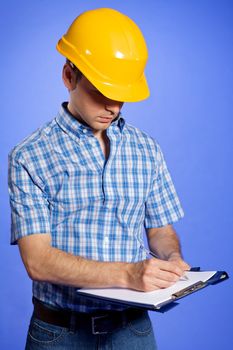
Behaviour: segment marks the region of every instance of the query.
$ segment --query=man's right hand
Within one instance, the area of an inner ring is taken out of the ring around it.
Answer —
[[[163,288],[169,287],[175,283],[184,274],[184,270],[179,267],[171,262],[153,258],[134,263],[128,265],[129,286],[127,287],[133,289],[140,291],[148,292]]]

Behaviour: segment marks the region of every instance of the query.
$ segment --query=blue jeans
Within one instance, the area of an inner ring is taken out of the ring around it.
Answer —
[[[124,327],[108,334],[93,335],[91,331],[81,328],[73,331],[62,327],[50,324],[32,317],[28,332],[26,346],[25,350],[54,350],[72,350],[76,349],[85,350],[91,349],[106,350],[156,350],[157,348],[152,327],[147,311],[140,318],[130,322]]]

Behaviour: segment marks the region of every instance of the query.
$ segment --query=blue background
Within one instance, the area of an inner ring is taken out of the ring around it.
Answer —
[[[150,99],[139,103],[124,105],[123,113],[127,121],[150,134],[160,143],[186,214],[184,219],[175,225],[181,239],[185,258],[191,265],[214,270],[226,270],[232,276],[232,200],[233,196],[232,175],[233,166],[232,161],[233,43],[233,1],[227,1],[108,1],[15,1],[1,2],[1,134],[0,142],[1,156],[1,225],[1,285],[0,348],[4,350],[12,349],[17,350],[23,349],[29,320],[32,311],[31,298],[31,283],[22,264],[17,247],[10,246],[10,214],[7,189],[7,155],[11,148],[36,129],[55,116],[61,102],[67,99],[68,95],[61,79],[61,70],[64,59],[56,52],[55,47],[57,41],[77,15],[85,10],[98,7],[112,7],[130,16],[141,28],[148,43],[149,59],[146,72],[151,91]],[[232,334],[233,289],[231,280],[209,288],[182,300],[179,306],[165,314],[151,313],[158,344],[161,350],[173,349],[233,349]]]

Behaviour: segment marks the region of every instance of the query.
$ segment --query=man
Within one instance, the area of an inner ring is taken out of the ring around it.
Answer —
[[[147,312],[82,297],[77,294],[77,287],[120,287],[148,291],[169,287],[180,278],[190,266],[182,260],[179,240],[172,226],[183,214],[159,145],[149,136],[125,122],[120,112],[124,102],[141,100],[148,97],[149,91],[144,74],[147,57],[147,48],[140,30],[132,20],[117,11],[110,9],[98,9],[86,12],[77,17],[57,45],[57,49],[67,59],[63,69],[63,81],[69,92],[69,103],[63,103],[57,117],[26,139],[12,151],[9,157],[9,188],[12,213],[12,244],[18,243],[23,262],[33,283],[33,297],[34,309],[28,333],[26,349],[94,349],[98,348],[129,349],[156,349],[153,332]],[[147,259],[142,236],[144,227],[146,231],[150,249],[158,258]]]

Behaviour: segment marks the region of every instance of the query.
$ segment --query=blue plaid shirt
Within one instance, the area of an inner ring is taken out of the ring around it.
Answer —
[[[67,112],[66,104],[63,104],[56,118],[34,133],[13,149],[9,156],[9,189],[12,214],[12,227],[11,244],[16,244],[21,237],[38,233],[50,233],[52,238],[52,246],[75,255],[100,261],[113,261],[136,262],[146,258],[146,253],[142,247],[143,235],[143,228],[161,227],[173,223],[184,215],[178,199],[159,145],[149,135],[126,123],[120,114],[111,124],[107,130],[107,135],[110,141],[110,153],[107,161],[99,143],[89,127],[80,123]],[[77,295],[76,288],[44,282],[33,281],[33,296],[51,305],[89,313],[97,309],[119,308],[107,304],[88,300]]]

